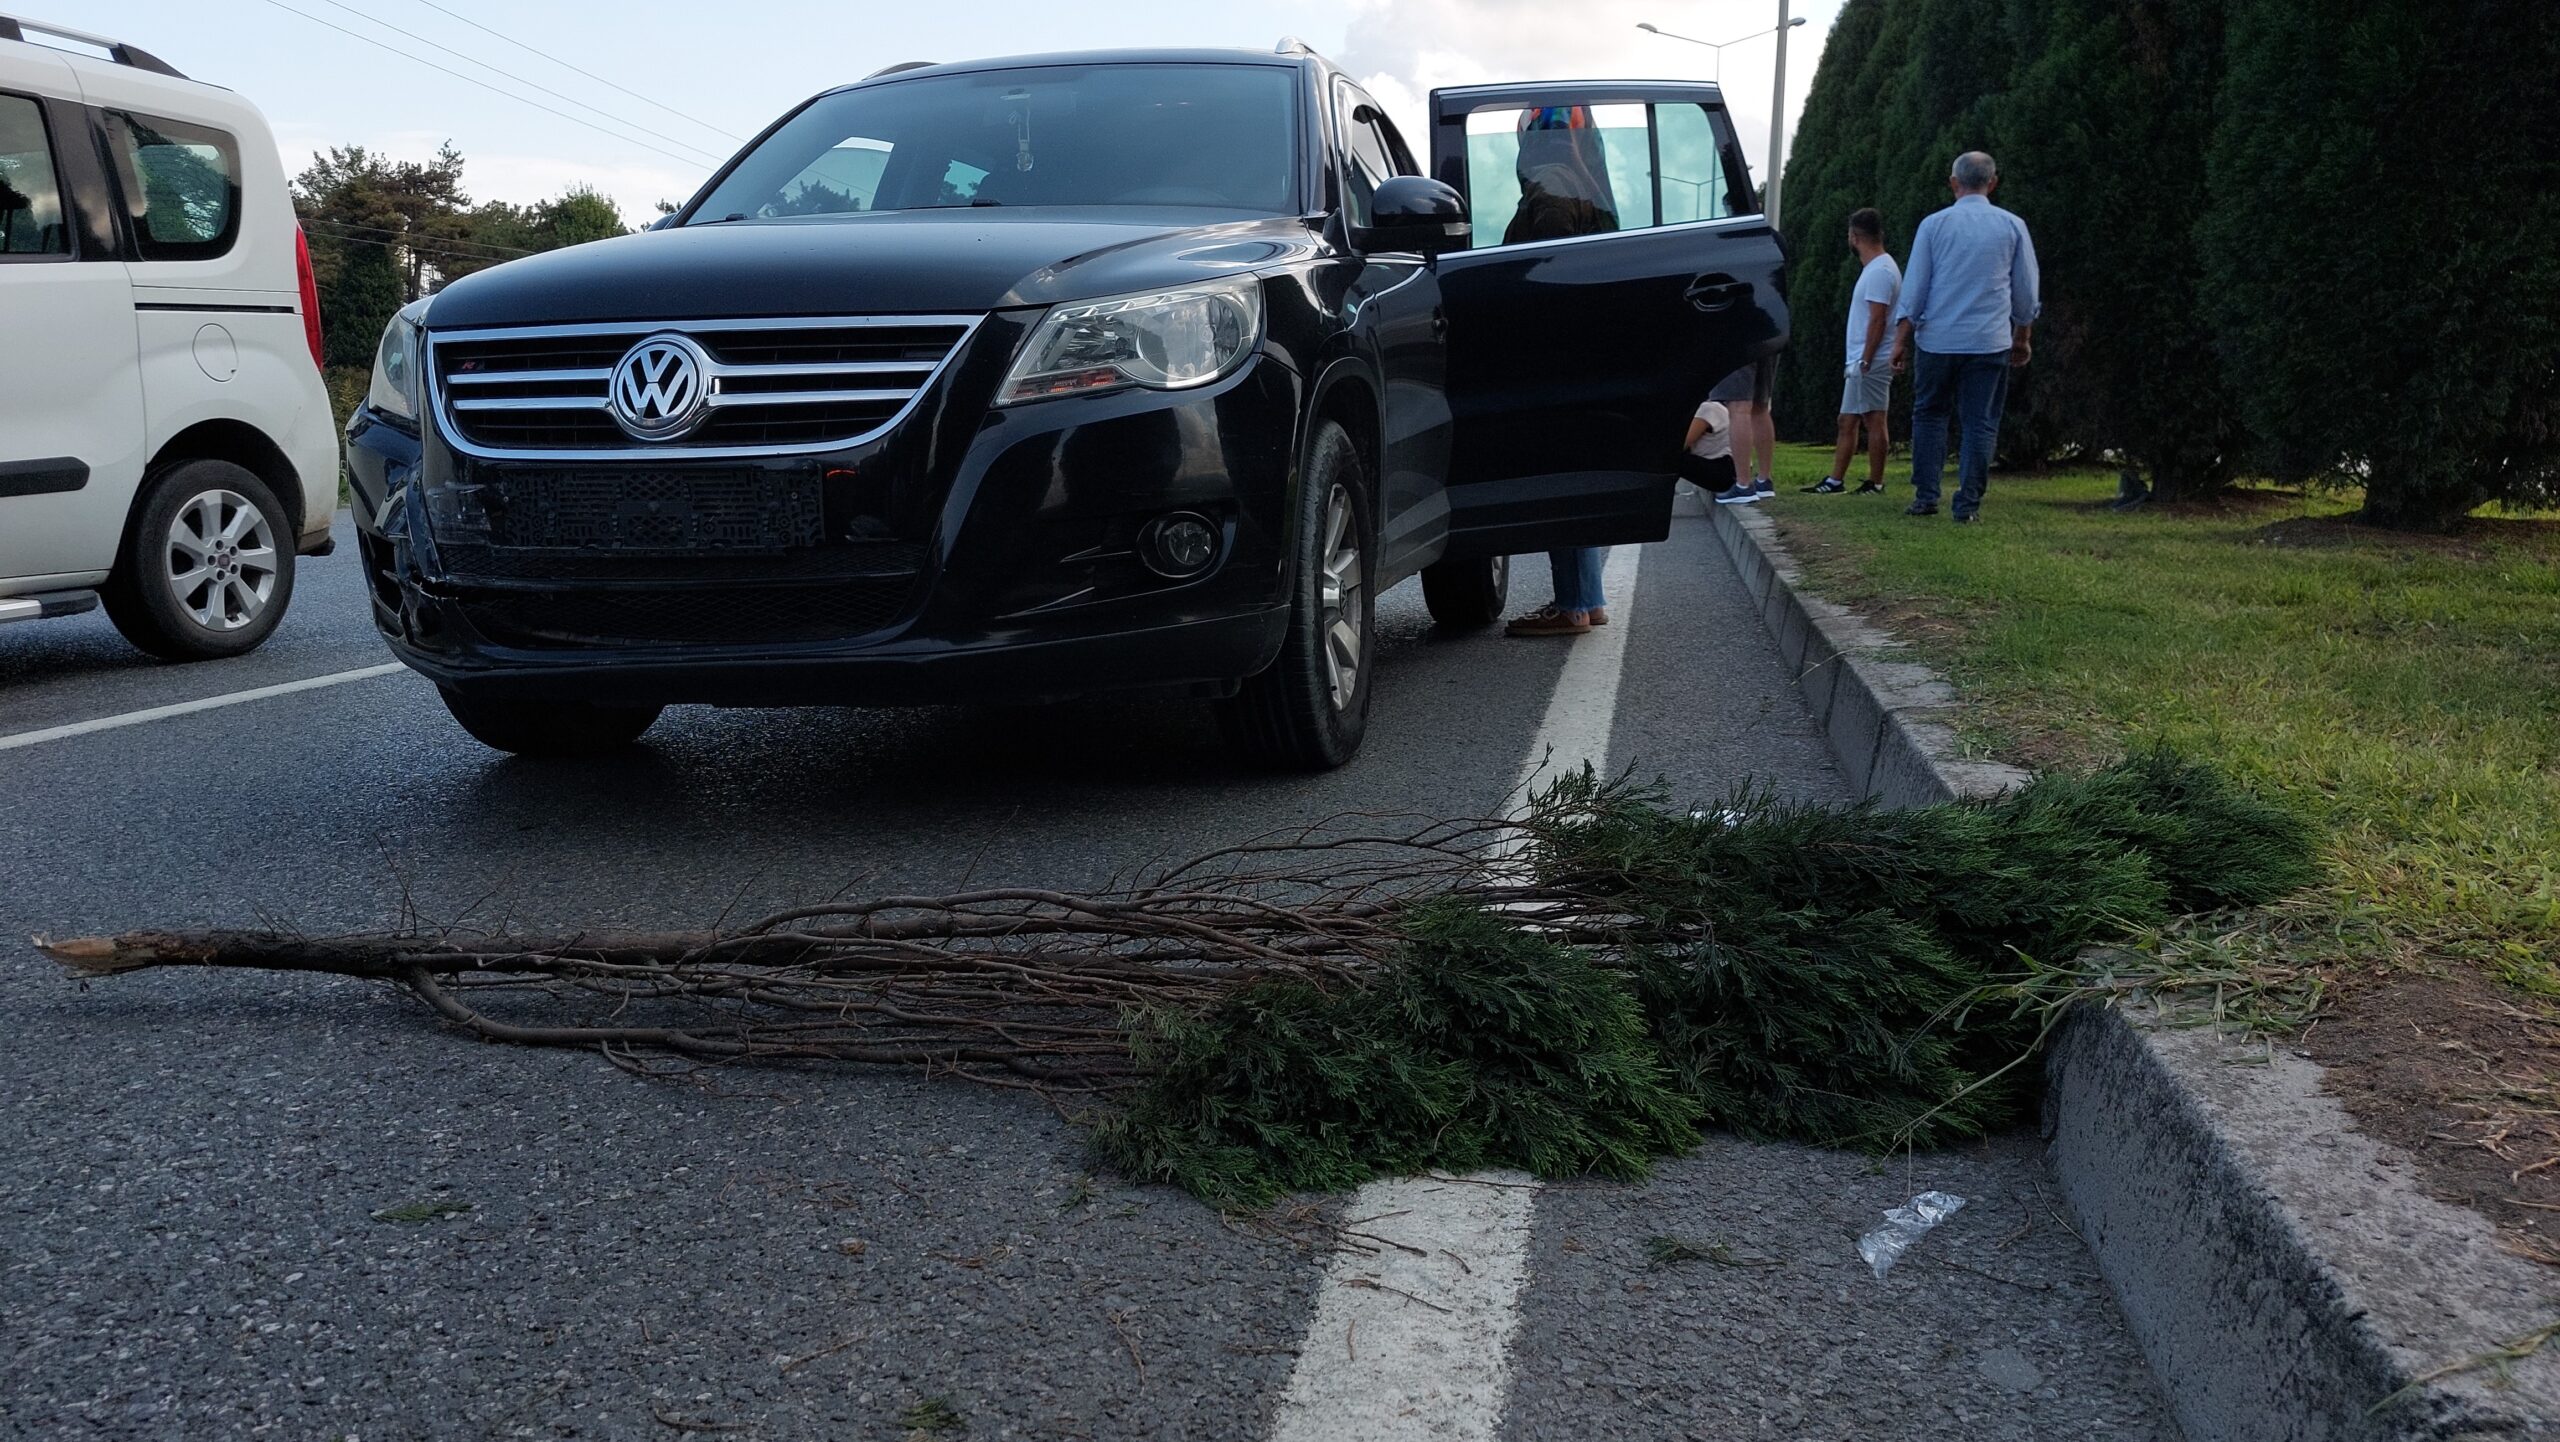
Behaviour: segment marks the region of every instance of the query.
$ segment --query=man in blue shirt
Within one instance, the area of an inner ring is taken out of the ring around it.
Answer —
[[[1901,296],[1892,368],[1915,370],[1912,452],[1915,499],[1906,514],[1926,516],[1937,513],[1951,413],[1961,430],[1959,482],[1952,509],[1956,523],[1971,523],[1978,513],[2005,403],[2009,369],[2026,365],[2031,355],[2031,328],[2040,312],[2039,271],[2026,223],[1989,203],[1999,178],[1992,156],[1976,151],[1957,157],[1949,180],[1955,203],[1925,218],[1916,230]]]

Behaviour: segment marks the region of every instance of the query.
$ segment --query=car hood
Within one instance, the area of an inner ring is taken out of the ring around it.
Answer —
[[[1256,269],[1313,252],[1322,243],[1301,218],[1164,207],[1026,208],[1012,211],[983,207],[720,223],[638,233],[517,260],[458,280],[435,295],[424,318],[431,330],[496,325],[796,315],[970,313],[1108,295]]]

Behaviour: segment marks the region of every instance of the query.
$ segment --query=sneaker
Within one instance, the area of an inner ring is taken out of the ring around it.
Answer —
[[[1712,499],[1719,505],[1751,504],[1759,499],[1758,492],[1751,486],[1738,482],[1715,493]]]
[[[1813,494],[1840,494],[1846,489],[1840,477],[1827,477],[1816,484],[1800,488],[1802,493]]]
[[[1513,620],[1506,628],[1506,635],[1522,637],[1586,635],[1592,628],[1586,614],[1564,611],[1550,605]]]
[[[1965,525],[1975,524],[1978,520],[1978,513],[1957,513],[1952,517],[1954,524]]]
[[[1877,494],[1885,494],[1886,487],[1879,483],[1868,481],[1858,486],[1853,493],[1858,495]]]
[[[1906,516],[1920,517],[1933,516],[1939,513],[1936,504],[1916,501],[1903,512]]]
[[[1755,496],[1764,498],[1775,494],[1775,489],[1772,479],[1766,476],[1758,477],[1754,486]]]

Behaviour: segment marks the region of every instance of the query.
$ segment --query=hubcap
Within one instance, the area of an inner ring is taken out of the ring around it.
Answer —
[[[1360,534],[1352,499],[1346,487],[1335,485],[1328,497],[1324,513],[1319,627],[1331,703],[1337,712],[1348,708],[1357,694],[1366,636],[1367,602]]]
[[[197,494],[181,505],[171,523],[167,538],[165,579],[178,606],[198,624],[211,631],[237,630],[254,622],[273,595],[278,575],[278,556],[267,520],[246,497],[228,490],[212,490]]]

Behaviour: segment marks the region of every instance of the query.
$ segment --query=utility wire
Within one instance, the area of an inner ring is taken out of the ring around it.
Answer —
[[[323,0],[329,5],[358,18],[513,81],[639,132],[698,153],[716,163],[725,157],[618,115],[481,60],[469,54],[381,19],[340,0]]]
[[[353,244],[395,245],[407,248],[439,248],[459,254],[481,252],[477,258],[499,261],[540,253],[530,249],[502,246],[460,238],[449,238],[355,225],[319,218],[308,218],[301,223],[307,228],[317,229],[334,238]]]
[[[742,142],[746,138],[676,109],[646,94],[635,91],[496,30],[432,0],[418,0],[419,3],[536,56],[590,79],[730,140]]]
[[[448,263],[479,268],[485,268],[509,263],[508,258],[449,251],[425,245],[401,245],[396,248],[440,266]],[[392,243],[381,242],[386,250],[394,248]]]
[[[271,6],[432,69],[608,136],[659,154],[688,166],[700,166],[700,161],[593,122],[402,50],[378,39],[335,23],[277,0],[264,0]]]
[[[451,264],[482,268],[509,263],[514,257],[447,249],[428,242],[407,242],[328,234],[324,232],[322,237],[342,245],[378,245],[387,251],[396,250],[442,265]]]

